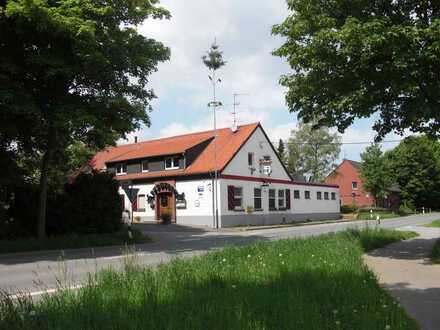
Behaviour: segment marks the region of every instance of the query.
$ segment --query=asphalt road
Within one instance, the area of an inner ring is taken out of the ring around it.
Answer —
[[[107,248],[84,249],[61,251],[49,251],[0,255],[0,290],[6,290],[12,294],[26,292],[37,295],[46,290],[52,290],[59,285],[68,286],[77,286],[86,280],[89,274],[108,267],[121,268],[127,259],[126,249],[119,247],[105,247]],[[362,228],[368,226],[375,226],[375,221],[351,221],[353,222],[321,224],[291,227],[276,228],[247,231],[207,231],[200,229],[184,229],[174,230],[175,227],[155,226],[146,226],[145,230],[154,238],[155,242],[136,246],[136,262],[143,265],[155,265],[166,262],[175,257],[189,257],[201,254],[230,245],[240,245],[247,244],[260,240],[273,240],[316,235],[344,230],[348,228]],[[428,223],[434,220],[440,219],[440,213],[425,215],[419,215],[382,221],[380,228],[399,228],[408,226]]]

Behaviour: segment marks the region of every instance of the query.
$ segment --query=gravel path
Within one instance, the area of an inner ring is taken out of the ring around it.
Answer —
[[[440,228],[430,228],[419,226],[409,226],[402,229],[419,232],[420,236],[410,240],[392,244],[386,247],[376,250],[365,256],[366,262],[376,273],[382,286],[389,290],[391,293],[417,322],[423,330],[440,330],[440,265],[435,265],[430,262],[429,256],[435,242],[440,236]]]

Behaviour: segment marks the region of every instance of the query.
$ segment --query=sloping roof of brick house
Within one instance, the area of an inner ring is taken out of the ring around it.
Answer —
[[[235,133],[229,128],[223,128],[217,130],[216,152],[217,158],[214,163],[214,142],[215,131],[213,130],[182,135],[171,137],[152,140],[137,143],[111,147],[97,153],[90,163],[93,168],[97,170],[103,170],[106,166],[106,164],[150,157],[172,155],[185,153],[189,149],[206,141],[207,146],[190,165],[183,169],[170,170],[157,172],[135,173],[116,177],[120,180],[144,179],[158,177],[165,177],[193,175],[210,173],[214,171],[216,166],[217,171],[222,171],[252,134],[261,125],[258,123],[239,126]]]

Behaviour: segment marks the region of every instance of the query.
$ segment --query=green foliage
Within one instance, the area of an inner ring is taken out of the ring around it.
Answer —
[[[172,216],[171,212],[163,212],[161,215],[161,219],[163,224],[170,224],[171,222]]]
[[[434,264],[440,264],[440,239],[438,240],[437,240],[434,246],[431,254],[431,258]]]
[[[214,71],[218,70],[220,68],[226,64],[226,63],[223,59],[222,54],[224,53],[219,50],[219,46],[218,46],[215,41],[211,46],[210,50],[202,58],[203,63],[207,66],[209,70]]]
[[[58,223],[64,232],[75,232],[80,234],[89,233],[103,233],[114,232],[120,229],[122,225],[122,209],[120,204],[119,183],[113,179],[113,175],[106,173],[94,172],[91,174],[80,174],[72,183],[65,186],[65,192],[60,203],[62,205],[59,214],[59,218],[56,224],[52,223],[55,227]],[[57,232],[57,227],[51,231]]]
[[[170,16],[166,10],[158,6],[158,0],[114,1],[106,2],[90,0],[73,1],[69,0],[47,1],[6,0],[0,2],[0,92],[0,146],[6,146],[29,159],[35,160],[38,164],[41,197],[39,202],[40,236],[44,237],[46,206],[46,194],[52,171],[56,172],[66,164],[66,150],[79,140],[90,148],[101,148],[115,143],[118,138],[144,125],[150,125],[148,113],[151,109],[150,102],[155,96],[148,84],[150,74],[157,70],[158,63],[168,60],[171,52],[160,43],[137,33],[136,26],[149,18],[163,19]]]
[[[70,234],[75,233],[80,235],[94,233],[110,233],[119,230],[122,225],[120,200],[117,181],[109,174],[105,173],[92,172],[91,174],[80,174],[72,184],[66,184],[63,190],[55,193],[53,189],[48,196],[49,211],[47,217],[47,229],[49,236]],[[38,206],[39,187],[35,185],[26,185],[21,187],[15,187],[13,193],[14,197],[10,202],[10,206],[4,220],[0,222],[0,239],[10,240],[14,239],[36,237],[38,220],[35,210]]]
[[[368,252],[395,242],[412,238],[419,236],[417,233],[409,231],[402,231],[390,230],[379,228],[368,228],[360,231],[358,230],[348,230],[345,234],[350,237],[354,238],[360,245],[365,252]]]
[[[356,204],[351,204],[353,205],[342,205],[340,208],[340,212],[343,214],[347,214],[356,212],[358,208]]]
[[[389,163],[393,180],[398,183],[401,189],[401,196],[404,202],[411,208],[422,208],[420,207],[436,208],[440,203],[440,160],[439,155],[440,143],[425,136],[414,136],[407,138],[392,150],[385,153],[386,162]]]
[[[80,248],[95,247],[118,245],[124,246],[123,245],[148,243],[150,239],[137,230],[132,228],[132,238],[129,237],[127,228],[122,228],[115,233],[86,234],[80,235],[73,233],[63,235],[51,236],[42,241],[34,238],[7,240],[0,240],[0,253],[8,253],[43,250],[60,250]]]
[[[280,24],[273,27],[273,33],[286,39],[285,43],[273,53],[277,56],[285,57],[293,71],[281,77],[280,84],[288,88],[286,101],[290,111],[298,112],[298,117],[307,123],[318,119],[319,124],[330,127],[337,126],[341,133],[357,118],[364,118],[376,114],[378,118],[374,126],[380,138],[392,131],[402,133],[405,129],[439,135],[440,121],[440,82],[438,78],[440,71],[440,8],[438,1],[422,0],[394,1],[351,0],[287,0],[289,16]]]
[[[363,181],[364,189],[372,194],[375,199],[385,198],[388,194],[388,189],[393,183],[393,179],[390,173],[390,169],[378,144],[374,144],[367,147],[365,151],[361,154],[362,164],[361,162],[360,174]]]
[[[437,221],[433,221],[433,222],[424,226],[429,227],[440,228],[440,220],[435,220]]]
[[[277,147],[277,151],[278,155],[283,163],[285,163],[286,159],[286,150],[285,145],[282,139],[279,139],[279,142]]]
[[[315,129],[309,124],[300,123],[297,130],[292,131],[292,135],[289,140],[287,166],[290,173],[294,176],[310,176],[310,181],[322,181],[325,177],[334,167],[337,159],[340,153],[340,146],[341,139],[339,135],[330,133],[328,129],[323,127]]]
[[[374,274],[365,265],[362,258],[363,251],[408,237],[400,232],[380,230],[369,230],[358,232],[332,234],[309,238],[262,242],[242,247],[231,247],[207,255],[186,260],[176,259],[169,263],[152,268],[145,268],[128,261],[123,271],[108,270],[90,278],[89,283],[75,292],[65,290],[35,301],[24,298],[13,304],[7,297],[0,298],[0,322],[4,329],[90,329],[94,328],[115,329],[277,329],[281,328],[292,329],[418,329],[417,325],[379,284]]]

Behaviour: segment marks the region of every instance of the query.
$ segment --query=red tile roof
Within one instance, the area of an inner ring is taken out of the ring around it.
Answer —
[[[217,153],[217,158],[214,167],[214,141],[211,141],[208,145],[194,161],[188,167],[182,169],[122,175],[115,177],[119,180],[128,180],[148,178],[179,176],[211,173],[216,169],[222,171],[260,124],[258,123],[251,124],[239,126],[235,133],[229,128],[218,129],[216,143]],[[148,141],[108,148],[96,154],[90,163],[96,170],[102,170],[107,163],[157,156],[183,153],[190,148],[203,142],[213,138],[215,134],[214,130],[207,131]]]

